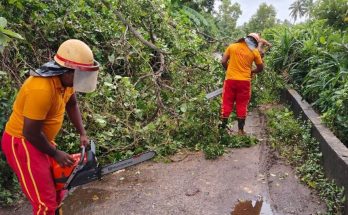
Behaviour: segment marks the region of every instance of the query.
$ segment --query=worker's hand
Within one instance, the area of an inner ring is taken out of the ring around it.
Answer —
[[[89,144],[89,137],[88,139],[87,135],[80,135],[80,144],[82,148],[82,146],[87,147]]]
[[[59,165],[63,167],[68,166],[69,166],[73,165],[75,161],[74,160],[72,156],[64,152],[65,151],[56,150],[56,152],[54,156],[54,158],[58,163]]]

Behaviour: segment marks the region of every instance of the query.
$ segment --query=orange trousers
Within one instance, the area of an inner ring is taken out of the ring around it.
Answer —
[[[251,81],[229,80],[229,79],[224,81],[223,91],[222,94],[221,117],[224,118],[228,118],[233,110],[235,104],[236,110],[237,118],[244,119],[246,118],[248,105],[251,97]]]
[[[61,202],[65,191],[56,191],[53,179],[50,157],[40,151],[23,138],[14,137],[5,132],[4,133],[1,142],[2,149],[6,157],[8,163],[15,173],[20,183],[23,192],[29,200],[33,208],[33,214],[38,215],[54,215],[57,208]]]

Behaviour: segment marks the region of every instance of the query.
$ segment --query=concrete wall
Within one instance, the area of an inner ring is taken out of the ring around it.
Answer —
[[[325,171],[326,176],[331,179],[334,179],[339,186],[345,186],[345,194],[347,198],[348,196],[348,148],[326,127],[321,122],[320,117],[312,108],[296,91],[291,89],[286,89],[282,94],[281,98],[282,102],[289,104],[293,111],[297,117],[301,117],[303,120],[310,121],[312,125],[312,129],[311,132],[313,136],[320,144],[320,149],[323,155],[322,160]],[[345,214],[348,214],[348,198],[345,205]]]

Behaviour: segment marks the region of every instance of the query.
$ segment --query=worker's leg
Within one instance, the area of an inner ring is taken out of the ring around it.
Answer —
[[[45,154],[36,149],[33,145],[21,138],[13,137],[5,132],[2,139],[2,148],[9,164],[16,174],[21,185],[22,190],[25,194],[31,203],[33,208],[33,214],[38,215],[54,215],[58,204],[57,198],[51,171],[49,157]]]
[[[238,81],[237,87],[238,85],[238,91],[236,97],[236,110],[238,121],[238,128],[241,134],[244,134],[244,129],[245,121],[247,114],[247,110],[248,106],[251,96],[251,85],[250,81]]]
[[[225,128],[227,124],[227,120],[233,110],[233,106],[235,101],[236,96],[234,91],[233,88],[233,81],[231,80],[225,80],[223,88],[222,96],[221,115],[221,124],[220,128]]]

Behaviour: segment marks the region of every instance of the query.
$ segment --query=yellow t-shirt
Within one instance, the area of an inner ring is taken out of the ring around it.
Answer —
[[[5,131],[11,135],[17,137],[23,137],[23,131],[24,117],[35,120],[43,120],[43,125],[42,130],[50,142],[53,141],[60,129],[63,121],[66,103],[67,103],[74,91],[72,87],[68,87],[64,88],[61,83],[60,78],[55,76],[53,77],[29,77],[24,83],[19,91],[13,106],[13,111],[6,125]]]
[[[252,51],[250,50],[245,42],[237,42],[239,43],[234,43],[228,46],[228,47],[225,52],[225,55],[229,56],[228,65],[228,66],[225,79],[238,80],[251,80],[251,75],[252,63],[255,61],[256,64],[261,64],[263,63],[259,52],[257,48],[256,48]]]

